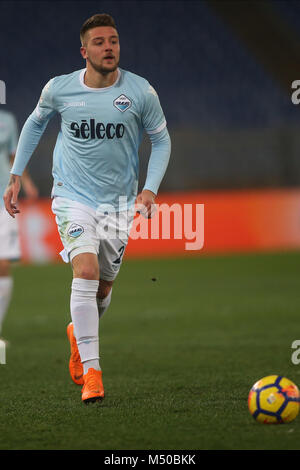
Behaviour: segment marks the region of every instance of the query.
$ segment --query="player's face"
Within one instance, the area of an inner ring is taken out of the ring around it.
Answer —
[[[96,27],[86,32],[85,44],[81,49],[82,56],[90,62],[94,69],[103,74],[106,74],[115,71],[118,67],[120,55],[120,47],[118,34],[115,28],[107,26],[103,26],[99,27]]]

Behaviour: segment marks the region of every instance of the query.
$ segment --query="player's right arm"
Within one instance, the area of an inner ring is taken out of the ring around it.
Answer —
[[[35,109],[26,121],[21,132],[14,161],[9,181],[3,197],[4,202],[7,212],[13,217],[20,212],[17,208],[18,196],[21,186],[21,177],[34,151],[37,146],[44,131],[50,119],[56,112],[53,97],[53,78],[44,87],[39,101]]]

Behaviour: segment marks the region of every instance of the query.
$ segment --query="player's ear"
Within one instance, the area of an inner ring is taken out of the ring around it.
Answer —
[[[81,45],[80,50],[81,54],[84,59],[86,59],[88,57],[86,47],[82,46]]]

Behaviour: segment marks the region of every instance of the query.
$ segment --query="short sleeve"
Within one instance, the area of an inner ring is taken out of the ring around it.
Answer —
[[[38,103],[36,107],[34,112],[36,116],[39,120],[44,121],[49,119],[53,116],[52,115],[56,113],[56,110],[54,105],[53,94],[54,79],[51,79],[44,87],[41,93],[41,95]]]
[[[144,103],[142,115],[142,123],[145,130],[148,134],[155,134],[163,130],[166,126],[166,120],[160,103],[159,98],[154,88],[148,83],[148,87],[145,93],[144,98]]]

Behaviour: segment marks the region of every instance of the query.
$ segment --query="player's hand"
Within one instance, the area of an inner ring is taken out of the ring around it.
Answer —
[[[149,190],[144,190],[137,196],[136,200],[137,212],[142,214],[145,218],[152,218],[156,211],[155,200],[156,194]]]
[[[3,199],[4,201],[5,207],[8,213],[14,218],[15,218],[15,214],[20,213],[20,211],[17,207],[18,197],[20,191],[21,185],[21,176],[11,174],[9,182],[8,185],[4,193]]]

